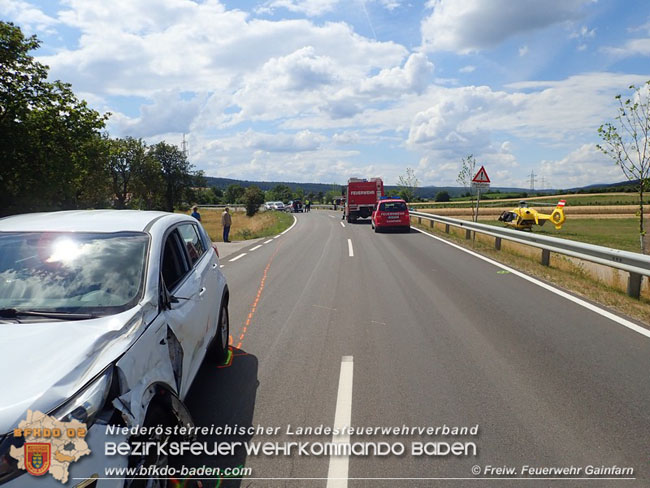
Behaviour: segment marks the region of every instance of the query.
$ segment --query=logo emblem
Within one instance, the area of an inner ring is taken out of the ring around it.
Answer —
[[[33,475],[38,476],[44,475],[49,470],[51,457],[51,445],[48,443],[25,443],[24,447],[25,461],[25,467],[28,472]]]

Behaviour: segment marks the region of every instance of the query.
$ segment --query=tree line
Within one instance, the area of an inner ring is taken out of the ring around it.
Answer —
[[[204,186],[201,172],[197,171],[178,147],[163,141],[153,145],[131,137],[112,139],[104,129],[110,113],[101,114],[76,97],[69,84],[59,81],[47,81],[48,67],[36,61],[29,53],[39,47],[40,42],[35,36],[25,37],[20,28],[11,23],[0,21],[0,215],[28,212],[88,208],[131,208],[172,210],[192,200],[194,188]]]

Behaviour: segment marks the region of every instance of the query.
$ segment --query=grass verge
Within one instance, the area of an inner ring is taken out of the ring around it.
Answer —
[[[574,294],[650,325],[650,299],[644,295],[638,300],[628,297],[625,293],[614,287],[597,280],[585,272],[584,268],[571,262],[556,254],[552,254],[550,267],[546,267],[535,261],[528,256],[512,250],[504,249],[500,251],[495,250],[493,244],[478,239],[474,241],[464,239],[464,230],[455,232],[453,227],[448,235],[437,227],[431,229],[428,224],[419,225],[413,221],[414,226],[479,253],[513,268],[569,291]]]
[[[548,222],[543,227],[535,226],[533,231],[535,234],[551,236],[619,249],[634,252],[640,252],[639,227],[638,219],[634,218],[607,219],[591,218],[575,218],[569,216],[561,229],[557,231],[552,224]],[[479,223],[503,227],[503,223],[490,219],[479,219]]]
[[[268,212],[258,212],[252,217],[247,217],[245,212],[231,212],[232,220],[232,224],[229,239],[235,241],[252,239],[276,235],[288,228],[294,222],[292,214],[283,212],[266,211]],[[223,242],[221,221],[222,209],[201,209],[202,224],[214,242]]]

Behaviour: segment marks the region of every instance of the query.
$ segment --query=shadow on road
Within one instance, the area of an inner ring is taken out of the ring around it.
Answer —
[[[233,349],[233,357],[230,366],[218,368],[213,362],[206,360],[199,371],[191,389],[185,400],[197,427],[237,427],[250,427],[252,423],[258,384],[258,358],[241,350]],[[199,468],[204,466],[213,468],[218,467],[223,469],[244,466],[246,462],[246,453],[243,447],[236,449],[233,456],[217,456],[207,455],[199,456],[187,455],[174,460],[172,465]],[[197,476],[187,481],[180,479],[169,484],[173,488],[187,488],[202,487],[207,488],[238,487],[242,484],[240,479],[206,479],[200,480]],[[247,442],[254,436],[243,434],[222,435],[212,434],[205,435],[199,434],[196,440],[207,445],[212,450],[214,443]]]

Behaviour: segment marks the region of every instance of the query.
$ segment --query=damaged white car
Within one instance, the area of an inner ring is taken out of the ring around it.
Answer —
[[[192,421],[183,401],[205,357],[217,364],[227,356],[229,338],[228,287],[219,267],[218,255],[202,225],[189,216],[161,212],[94,210],[19,215],[0,219],[0,360],[4,376],[0,399],[0,486],[62,486],[50,476],[33,476],[18,468],[16,460],[9,455],[11,446],[22,448],[23,440],[12,435],[29,410],[40,411],[61,420],[77,419],[88,426],[86,441],[92,453],[71,464],[67,486],[136,486],[141,480],[105,479],[105,467],[165,464],[165,459],[103,455],[105,442],[133,442],[128,436],[107,438],[107,426],[192,425]]]

